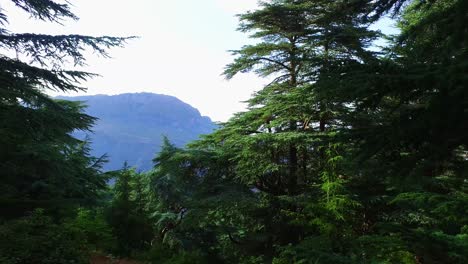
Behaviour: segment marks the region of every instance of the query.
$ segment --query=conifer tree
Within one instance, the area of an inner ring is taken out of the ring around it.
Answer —
[[[133,249],[146,249],[151,238],[157,261],[177,262],[189,258],[189,263],[202,260],[210,263],[467,263],[467,183],[466,98],[466,22],[467,6],[463,0],[445,0],[416,2],[387,0],[367,1],[330,1],[276,0],[262,3],[260,9],[241,15],[241,31],[251,33],[258,42],[234,52],[236,59],[225,70],[226,77],[231,78],[240,73],[252,71],[273,81],[249,99],[249,109],[222,125],[220,129],[183,149],[177,148],[166,139],[161,151],[154,160],[155,168],[143,179],[129,167],[121,171],[116,185],[110,220],[121,243],[121,254],[130,254]],[[372,53],[368,47],[378,34],[367,29],[368,25],[387,14],[394,15],[401,30],[388,48]],[[73,156],[79,160],[84,149],[76,148]],[[148,190],[143,187],[145,181],[150,182]],[[152,220],[154,231],[146,226]]]
[[[401,33],[397,36],[385,56],[376,61],[349,65],[345,72],[338,68],[332,70],[330,79],[321,79],[321,86],[329,88],[326,96],[352,107],[343,119],[346,125],[341,132],[347,142],[352,142],[349,159],[351,165],[352,188],[363,205],[361,235],[357,240],[366,245],[375,244],[379,246],[369,248],[373,255],[378,254],[395,257],[412,256],[417,263],[466,262],[463,246],[468,242],[462,235],[466,220],[457,213],[466,209],[462,205],[466,195],[467,162],[466,157],[466,121],[466,81],[464,77],[466,70],[467,6],[465,1],[431,1],[406,3],[410,4],[396,13]],[[369,5],[367,10],[380,14],[387,12],[395,3],[396,11],[403,1],[397,1],[385,6]],[[453,221],[446,223],[448,214]],[[388,250],[383,249],[382,245],[388,245]]]
[[[375,34],[358,25],[351,13],[341,17],[334,23],[330,23],[329,14],[333,13],[334,6],[324,1],[274,1],[262,4],[262,9],[239,16],[242,22],[240,30],[253,33],[252,37],[260,39],[260,43],[248,46],[234,52],[237,56],[234,62],[226,67],[225,75],[230,78],[241,72],[254,71],[261,76],[273,76],[273,82],[255,95],[249,102],[249,111],[237,115],[216,132],[193,145],[185,152],[166,146],[157,159],[157,174],[160,195],[164,194],[163,201],[170,199],[172,204],[181,203],[188,211],[187,217],[201,208],[190,199],[201,201],[215,199],[219,205],[215,208],[201,210],[216,217],[209,217],[215,224],[203,222],[204,227],[214,226],[216,231],[227,230],[216,235],[220,245],[229,242],[224,248],[235,248],[242,258],[271,260],[274,254],[287,249],[282,246],[303,241],[306,236],[328,235],[330,244],[338,244],[341,238],[349,234],[341,232],[346,228],[338,227],[338,223],[343,227],[348,211],[353,211],[354,201],[342,191],[339,174],[340,166],[338,148],[328,141],[335,128],[339,126],[339,118],[331,114],[346,107],[321,98],[316,93],[318,82],[334,65],[372,59],[372,53],[365,49]],[[185,227],[179,223],[177,216],[167,207],[160,214],[172,224],[172,234]],[[234,193],[233,189],[244,190],[238,193],[242,199],[238,200],[230,196],[221,196],[206,184],[216,184],[227,193]],[[232,213],[232,204],[242,205],[242,215]],[[196,193],[198,189],[211,190],[197,196],[185,195]],[[333,250],[329,249],[327,254],[333,255]],[[215,166],[219,162],[223,167]]]
[[[240,72],[254,71],[261,76],[272,76],[275,80],[249,100],[249,112],[239,115],[226,125],[226,131],[232,126],[239,130],[239,147],[257,149],[256,156],[266,158],[252,167],[248,163],[255,157],[239,157],[239,168],[245,167],[241,174],[253,177],[245,181],[251,184],[254,183],[257,188],[278,194],[297,194],[311,178],[310,166],[315,154],[307,153],[312,147],[311,142],[321,140],[316,136],[332,129],[334,122],[331,112],[339,110],[339,105],[328,104],[314,94],[315,84],[333,63],[337,64],[347,60],[368,59],[372,54],[365,50],[374,34],[357,25],[350,14],[338,18],[331,24],[328,14],[334,11],[333,5],[324,1],[275,1],[263,4],[261,9],[240,16],[241,22],[240,31],[253,33],[252,37],[262,41],[257,44],[244,47],[240,50],[233,53],[238,55],[233,63],[227,66],[225,73],[229,79]],[[248,155],[247,151],[242,152]]]
[[[83,113],[83,107],[77,103],[51,99],[46,93],[50,91],[70,92],[84,90],[80,83],[93,76],[91,73],[67,69],[68,65],[80,66],[85,64],[84,49],[90,49],[104,57],[108,57],[106,50],[111,47],[122,46],[127,38],[107,37],[94,37],[78,35],[50,35],[26,33],[16,33],[8,31],[8,18],[6,10],[0,9],[0,79],[1,83],[0,94],[0,156],[1,162],[0,179],[1,201],[10,204],[26,204],[25,209],[43,206],[56,200],[67,200],[74,203],[90,198],[105,185],[105,179],[98,175],[103,159],[96,159],[89,156],[89,148],[70,135],[75,130],[89,130],[95,119]],[[32,18],[53,23],[62,23],[64,19],[78,19],[70,9],[70,4],[49,0],[12,0],[15,6],[30,14]],[[43,201],[42,205],[31,205],[32,200]],[[14,53],[16,57],[9,56]]]
[[[114,234],[117,239],[117,254],[124,256],[130,256],[136,250],[142,250],[147,247],[152,237],[152,228],[148,220],[148,216],[141,206],[142,198],[140,179],[143,175],[136,173],[135,168],[130,168],[126,162],[122,169],[115,174],[117,174],[113,188],[113,196],[107,217]]]
[[[241,30],[250,33],[259,41],[234,52],[237,57],[225,70],[228,79],[239,73],[251,71],[272,78],[273,82],[253,96],[247,112],[238,114],[214,133],[182,150],[166,146],[157,160],[154,186],[163,202],[158,214],[173,224],[170,237],[185,249],[190,248],[183,242],[199,240],[196,244],[229,263],[462,263],[466,262],[466,198],[466,115],[466,23],[466,1],[448,0],[415,2],[386,0],[372,1],[295,1],[279,0],[262,3],[259,10],[241,15]],[[388,13],[394,15],[402,31],[389,48],[375,53],[368,49],[376,34],[367,30],[367,26]],[[171,209],[170,204],[182,204],[187,211],[182,222]],[[219,195],[218,190],[236,195]]]

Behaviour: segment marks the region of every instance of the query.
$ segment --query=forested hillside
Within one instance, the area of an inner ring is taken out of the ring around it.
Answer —
[[[152,160],[161,148],[164,136],[168,137],[173,143],[180,147],[196,139],[202,134],[212,133],[215,127],[210,118],[201,116],[198,110],[172,96],[148,93],[137,93],[135,94],[123,94],[111,96],[103,95],[67,97],[59,97],[60,99],[83,102],[86,106],[85,113],[98,119],[90,132],[77,131],[74,136],[80,139],[85,139],[88,135],[90,142],[91,154],[95,156],[107,155],[109,162],[104,165],[104,170],[119,170],[126,161],[139,170],[146,171],[152,169]]]
[[[44,94],[47,89],[69,91],[82,89],[77,82],[92,75],[63,69],[64,58],[83,64],[82,48],[87,46],[102,54],[110,47],[122,45],[128,38],[26,35],[7,32],[7,13],[0,9],[0,47],[23,55],[33,61],[31,66],[17,57],[1,56],[0,124],[0,204],[0,263],[89,263],[90,257],[107,255],[117,258],[130,258],[143,263],[268,263],[276,264],[311,263],[398,263],[417,264],[468,263],[468,0],[364,0],[360,1],[290,0],[269,0],[261,2],[258,9],[239,15],[239,30],[253,38],[252,42],[233,52],[234,60],[225,67],[224,75],[228,80],[244,73],[252,73],[272,81],[249,98],[247,111],[237,114],[211,133],[185,147],[176,146],[168,135],[149,172],[140,173],[128,163],[117,171],[102,173],[105,160],[91,156],[89,145],[70,136],[71,131],[91,129],[94,121],[79,103],[52,99]],[[68,5],[49,0],[12,0],[36,19],[59,23],[62,18],[75,18]],[[387,37],[372,27],[386,15],[398,23],[399,34]],[[375,45],[378,39],[388,39],[386,48]],[[110,177],[116,180],[112,187],[105,184]]]

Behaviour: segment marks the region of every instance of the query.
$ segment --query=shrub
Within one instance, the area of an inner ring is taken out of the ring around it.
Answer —
[[[75,264],[88,263],[88,259],[85,241],[82,233],[65,225],[54,223],[50,217],[45,216],[43,210],[39,209],[34,211],[31,215],[15,220],[7,221],[0,225],[0,263],[9,264],[29,264],[33,263],[38,264]]]

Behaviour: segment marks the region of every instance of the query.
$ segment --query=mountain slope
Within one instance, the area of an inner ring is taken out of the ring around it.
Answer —
[[[68,97],[58,97],[63,100],[82,101],[87,105],[86,113],[99,119],[93,129],[93,133],[76,132],[76,137],[83,138],[88,134],[92,141],[92,154],[98,156],[108,153],[110,161],[106,166],[107,171],[121,168],[126,160],[129,165],[145,171],[152,167],[152,159],[159,150],[161,145],[163,136],[167,136],[171,142],[178,146],[182,146],[191,141],[197,139],[200,134],[210,133],[216,127],[210,118],[201,116],[198,110],[176,98],[171,96],[148,93],[136,93],[134,94],[123,94],[111,96],[103,95]]]

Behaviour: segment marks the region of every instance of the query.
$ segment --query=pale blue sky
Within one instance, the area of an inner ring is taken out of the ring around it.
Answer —
[[[244,110],[245,106],[241,101],[248,99],[253,92],[260,89],[267,81],[250,74],[242,74],[229,81],[224,80],[221,74],[225,65],[233,61],[228,50],[238,49],[250,41],[246,35],[236,31],[238,20],[234,15],[256,8],[256,0],[82,0],[72,0],[73,10],[80,19],[79,21],[65,21],[63,26],[35,21],[6,1],[1,2],[9,16],[10,29],[15,32],[28,32],[54,34],[70,34],[128,36],[136,35],[141,38],[129,42],[125,48],[111,50],[112,59],[97,58],[91,54],[87,57],[89,66],[83,69],[103,75],[84,84],[89,88],[87,94],[115,94],[131,92],[150,92],[173,95],[199,109],[202,114],[210,117],[216,121],[226,121],[234,113]],[[75,93],[67,95],[80,95]],[[382,27],[387,27],[383,22]]]

